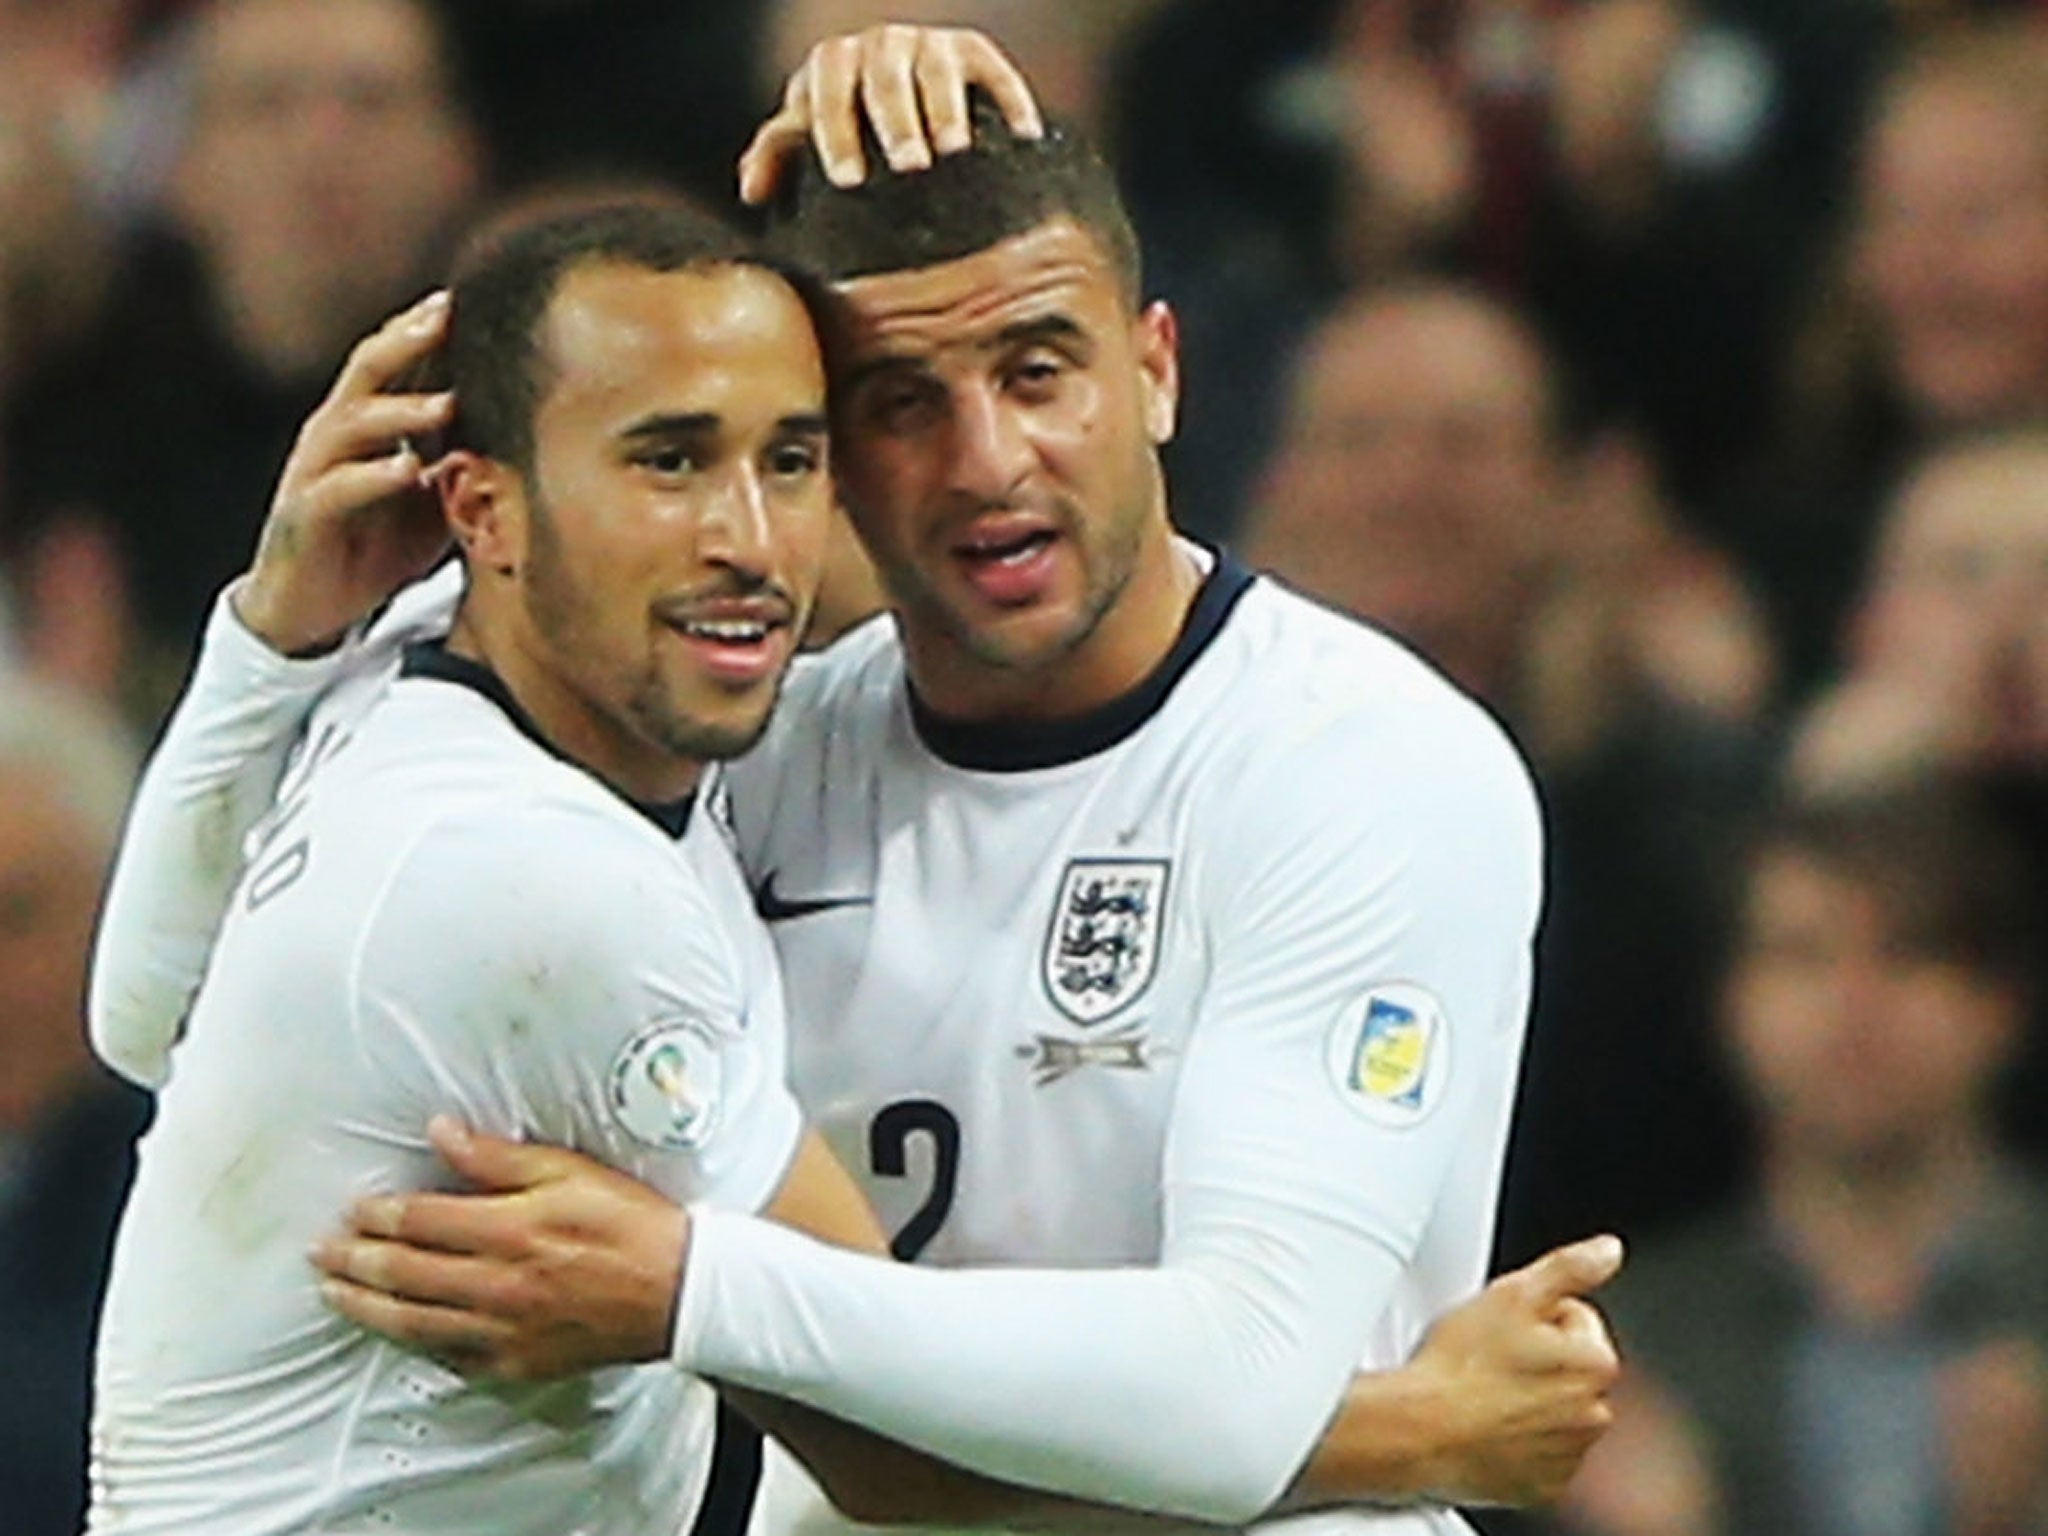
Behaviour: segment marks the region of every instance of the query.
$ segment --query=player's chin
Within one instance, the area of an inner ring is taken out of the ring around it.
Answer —
[[[774,706],[777,690],[772,682],[749,691],[748,697],[724,700],[718,707],[701,707],[693,713],[690,730],[693,745],[690,755],[707,762],[739,757],[752,748],[766,731]]]
[[[637,710],[643,730],[675,755],[705,762],[738,757],[750,749],[765,732],[780,690],[780,672],[750,683],[708,680],[701,676],[652,678],[640,697]]]
[[[955,630],[966,639],[969,649],[989,664],[1024,672],[1053,663],[1073,651],[1094,629],[1096,620],[1078,594],[1059,594],[1028,606],[991,609],[971,602],[954,609]]]

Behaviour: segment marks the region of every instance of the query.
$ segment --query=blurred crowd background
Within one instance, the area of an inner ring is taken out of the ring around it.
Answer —
[[[2048,1531],[2048,1117],[2040,910],[2048,859],[2048,4],[1897,0],[0,0],[0,998],[0,1530],[42,1536],[77,1529],[87,1352],[100,1268],[143,1106],[89,1063],[77,1003],[93,908],[135,756],[174,694],[213,594],[245,562],[288,442],[354,337],[433,282],[456,234],[507,199],[658,183],[726,205],[736,151],[812,40],[881,19],[965,21],[1005,43],[1052,107],[1091,126],[1113,149],[1147,245],[1150,286],[1180,311],[1188,394],[1170,479],[1179,522],[1408,639],[1511,724],[1543,786],[1552,841],[1539,996],[1501,1240],[1504,1263],[1596,1228],[1626,1233],[1635,1258],[1610,1301],[1631,1368],[1618,1425],[1558,1515],[1488,1527],[1613,1536],[2001,1536]]]

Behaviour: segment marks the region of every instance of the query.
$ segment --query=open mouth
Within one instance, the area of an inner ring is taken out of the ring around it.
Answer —
[[[691,638],[717,644],[743,646],[762,644],[778,625],[763,620],[747,619],[694,619],[671,624],[681,633]]]
[[[772,674],[781,663],[786,646],[782,643],[794,621],[794,615],[780,601],[748,601],[678,604],[656,610],[657,619],[688,646],[704,669],[720,680],[741,685],[751,685]]]
[[[1057,536],[1051,529],[1032,529],[1008,536],[985,536],[971,539],[956,547],[956,555],[971,562],[1015,565],[1024,563],[1055,542]]]
[[[1018,607],[1037,602],[1049,594],[1056,572],[1056,550],[1061,541],[1060,529],[1040,514],[1003,513],[982,517],[956,537],[950,551],[971,588],[985,601],[1000,607]]]

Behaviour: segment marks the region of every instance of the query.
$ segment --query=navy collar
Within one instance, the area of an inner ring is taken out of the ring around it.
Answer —
[[[934,755],[953,766],[976,771],[1013,772],[1053,767],[1091,757],[1127,739],[1161,709],[1174,689],[1217,636],[1254,579],[1254,573],[1226,551],[1216,551],[1214,565],[1202,583],[1175,644],[1149,676],[1127,693],[1082,715],[1053,721],[961,720],[936,714],[909,688],[909,707],[917,736]]]
[[[551,755],[605,783],[582,764],[564,754],[545,737],[496,673],[480,662],[449,652],[444,641],[434,640],[409,644],[403,649],[400,677],[438,680],[469,688],[497,706],[520,732]],[[639,801],[606,782],[604,786],[671,838],[679,839],[687,828],[695,796],[691,794],[670,802]]]

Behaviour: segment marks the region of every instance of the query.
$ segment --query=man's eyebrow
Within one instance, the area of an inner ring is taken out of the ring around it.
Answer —
[[[723,417],[713,412],[655,414],[641,418],[624,429],[619,436],[628,441],[711,436],[723,426]],[[777,420],[776,429],[783,434],[800,436],[823,435],[828,432],[828,418],[821,410],[788,413]]]
[[[837,389],[850,395],[875,378],[891,373],[925,371],[927,366],[922,359],[900,354],[889,354],[866,359],[850,368],[837,384]]]
[[[1053,313],[1011,323],[979,345],[983,351],[1005,350],[1020,346],[1044,343],[1063,343],[1085,349],[1093,346],[1092,334],[1078,321],[1066,313]],[[876,377],[897,372],[914,373],[924,371],[928,365],[921,357],[892,353],[867,359],[850,368],[838,386],[849,395]]]
[[[714,412],[658,413],[641,418],[624,429],[620,435],[623,439],[633,440],[711,435],[721,426],[722,418]]]

